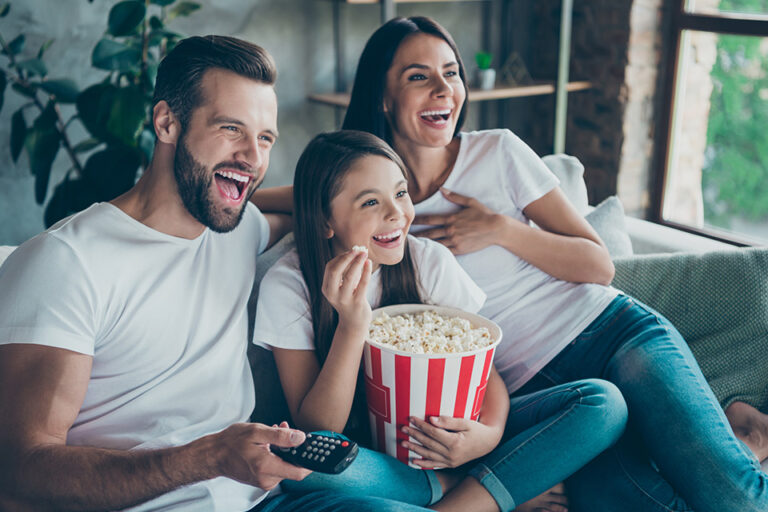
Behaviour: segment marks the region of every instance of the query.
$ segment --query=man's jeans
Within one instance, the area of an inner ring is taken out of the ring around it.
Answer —
[[[563,382],[590,377],[604,378],[618,385],[630,411],[627,432],[616,445],[568,480],[569,499],[571,512],[695,511],[700,512],[768,512],[768,476],[760,470],[759,464],[733,434],[723,411],[702,374],[689,348],[676,329],[661,315],[630,297],[620,294],[595,321],[521,390],[521,394]]]
[[[328,491],[317,491],[304,494],[292,493],[282,494],[268,498],[254,508],[251,512],[402,512],[415,512],[424,511],[428,509],[387,499],[374,497],[354,496]]]
[[[510,412],[504,437],[500,445],[484,458],[465,465],[494,498],[502,511],[510,510],[564,480],[615,442],[623,433],[626,422],[626,406],[616,386],[597,378],[558,386],[528,395],[512,398]],[[361,448],[358,457],[348,469],[339,475],[311,474],[301,482],[285,481],[281,485],[286,492],[299,493],[325,489],[348,495],[384,497],[423,506],[433,503],[441,497],[441,490],[433,471],[412,468],[385,454]]]

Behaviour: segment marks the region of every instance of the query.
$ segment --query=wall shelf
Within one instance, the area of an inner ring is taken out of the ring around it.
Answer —
[[[555,82],[543,82],[530,85],[511,87],[499,87],[489,90],[470,89],[469,94],[469,100],[473,102],[505,99],[519,97],[525,97],[554,94],[556,90]],[[350,99],[350,93],[328,93],[326,94],[309,94],[308,99],[313,102],[320,104],[344,108],[348,106]],[[569,92],[592,89],[593,83],[586,81],[568,82],[566,89]]]

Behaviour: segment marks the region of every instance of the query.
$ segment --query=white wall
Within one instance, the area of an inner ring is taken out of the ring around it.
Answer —
[[[170,27],[186,35],[223,34],[241,37],[264,47],[272,53],[278,65],[279,75],[276,88],[279,102],[279,128],[281,136],[273,151],[272,162],[265,181],[266,186],[290,183],[296,161],[303,148],[315,133],[336,129],[333,108],[308,103],[305,96],[312,91],[332,92],[334,85],[334,67],[332,21],[332,2],[322,0],[197,0],[204,7],[186,19],[174,20]],[[7,42],[22,32],[28,36],[24,56],[33,56],[44,40],[56,39],[45,56],[50,78],[71,77],[83,88],[101,79],[105,74],[90,67],[91,51],[104,32],[108,13],[117,0],[12,0],[11,13],[0,21],[0,31]],[[0,118],[0,244],[18,244],[43,230],[43,208],[34,202],[34,183],[25,153],[15,165],[9,155],[10,116],[23,102],[22,97],[8,89]],[[406,16],[421,14],[433,16],[453,33],[469,65],[480,45],[481,3],[469,3],[399,5],[397,14]],[[356,63],[366,39],[379,25],[379,7],[375,5],[342,5],[342,25],[346,35],[348,81],[351,86]],[[71,165],[65,151],[60,151],[51,176],[49,194]],[[70,136],[76,143],[85,136],[75,122]],[[66,105],[63,112],[66,120],[75,110]]]

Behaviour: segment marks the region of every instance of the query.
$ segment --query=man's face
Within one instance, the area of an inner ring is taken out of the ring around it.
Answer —
[[[272,86],[249,79],[225,70],[215,69],[206,72],[201,83],[202,103],[193,111],[187,124],[177,142],[174,161],[174,172],[180,196],[187,210],[199,222],[217,232],[227,232],[235,228],[241,219],[248,199],[263,180],[269,161],[269,153],[277,137],[277,100]]]

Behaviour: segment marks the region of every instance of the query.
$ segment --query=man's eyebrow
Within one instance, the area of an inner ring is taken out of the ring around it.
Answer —
[[[413,63],[402,68],[400,75],[411,69],[421,69],[425,70],[429,69],[429,66],[423,64]],[[444,64],[442,68],[447,68],[458,65],[458,61],[451,61]]]

